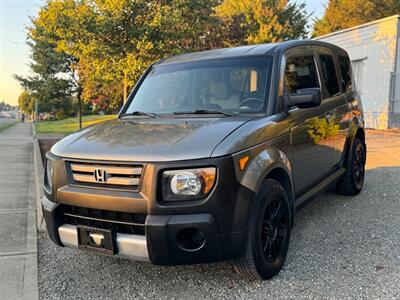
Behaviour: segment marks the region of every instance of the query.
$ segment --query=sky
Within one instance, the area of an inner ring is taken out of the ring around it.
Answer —
[[[14,74],[23,75],[29,75],[29,65],[30,55],[29,48],[26,44],[26,28],[30,23],[29,17],[36,15],[45,0],[0,0],[0,102],[4,101],[13,105],[17,105],[18,101],[18,97],[23,90],[14,78]],[[324,6],[328,0],[315,1],[305,0],[308,12],[313,13],[310,19],[310,26],[315,18],[320,18],[323,14]]]

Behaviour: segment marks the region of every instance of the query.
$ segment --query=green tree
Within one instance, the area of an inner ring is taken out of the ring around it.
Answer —
[[[30,87],[34,79],[42,80],[32,85],[44,88],[46,80],[50,80],[54,86],[63,82],[52,82],[56,79],[63,79],[68,86],[59,90],[70,96],[81,97],[87,102],[92,101],[99,107],[117,110],[145,69],[155,61],[168,56],[185,52],[250,43],[273,42],[289,39],[305,37],[307,33],[306,26],[308,16],[303,5],[286,0],[136,0],[48,0],[40,10],[38,16],[32,20],[32,26],[29,31],[30,39],[35,42],[31,45],[36,47],[42,43],[49,46],[48,52],[55,61],[54,66],[57,72],[47,77],[41,75],[28,81],[19,78],[29,92],[34,92],[42,99],[44,91]],[[58,64],[58,57],[62,63]]]
[[[0,111],[7,111],[12,110],[13,107],[9,104],[8,104],[3,101],[1,102],[0,103]]]
[[[330,0],[327,6],[323,17],[319,20],[317,20],[314,26],[313,36],[319,36],[352,27],[400,13],[400,1],[394,0]]]
[[[35,98],[30,94],[26,91],[23,91],[20,95],[18,101],[19,105],[19,109],[28,115],[33,115],[33,113],[35,105]]]
[[[98,0],[54,0],[48,2],[41,10],[38,17],[34,21],[35,25],[46,29],[49,34],[55,34],[53,41],[57,44],[57,49],[76,57],[79,62],[79,77],[82,83],[84,97],[86,100],[101,99],[108,102],[111,107],[117,108],[127,96],[127,92],[135,83],[146,67],[157,59],[184,51],[204,49],[207,43],[207,38],[210,34],[210,27],[216,21],[213,10],[218,0],[171,0],[167,1],[155,0],[116,0],[112,1]]]
[[[254,44],[270,42],[278,42],[290,39],[305,38],[307,35],[307,20],[310,16],[306,12],[304,3],[300,4],[287,0],[224,0],[221,5],[217,8],[217,15],[223,19],[226,27],[224,31],[228,33],[226,44],[230,46],[240,44]]]
[[[41,35],[34,35],[30,33],[28,36],[28,44],[32,50],[30,68],[34,75],[25,77],[16,75],[15,77],[29,94],[37,99],[38,103],[38,108],[40,112],[45,112],[54,113],[58,111],[60,115],[67,115],[71,113],[71,94],[73,90],[73,86],[70,79],[66,75],[69,71],[69,63],[71,58],[64,53],[56,51],[56,46],[47,39],[43,38],[37,38]],[[40,31],[39,27],[36,31]]]

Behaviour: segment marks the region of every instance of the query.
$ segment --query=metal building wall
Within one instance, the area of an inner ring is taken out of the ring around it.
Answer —
[[[349,54],[352,63],[356,86],[361,96],[365,115],[366,127],[378,129],[385,129],[389,127],[393,109],[393,99],[398,96],[400,100],[400,75],[394,76],[396,69],[400,71],[400,65],[396,68],[396,58],[398,51],[398,42],[399,16],[394,16],[324,36],[316,39],[323,41],[329,42],[345,49]]]
[[[400,18],[398,23],[397,46],[397,52],[395,72],[392,73],[392,82],[391,80],[392,87],[390,109],[391,107],[391,113],[389,117],[389,127],[392,128],[397,127],[395,128],[400,128],[400,55]]]

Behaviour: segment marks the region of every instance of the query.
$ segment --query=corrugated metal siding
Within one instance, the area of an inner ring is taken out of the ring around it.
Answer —
[[[400,50],[400,36],[398,34],[397,38],[397,47],[396,70],[393,74],[393,85],[394,83],[392,94],[392,101],[391,105],[392,111],[393,113],[400,114],[400,56],[399,58]],[[398,33],[399,33],[400,31],[400,21],[398,24]]]
[[[400,128],[400,56],[400,22],[398,22],[397,48],[396,67],[395,71],[392,75],[392,82],[391,101],[390,106],[391,112],[389,116],[389,128]]]
[[[356,85],[362,97],[366,126],[370,128],[384,129],[388,127],[391,97],[391,77],[395,69],[397,47],[398,17],[387,18],[379,22],[356,28],[320,38],[319,40],[329,42],[343,48],[348,52],[353,65],[356,81]]]

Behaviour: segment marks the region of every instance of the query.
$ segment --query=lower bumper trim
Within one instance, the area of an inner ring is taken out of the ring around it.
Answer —
[[[145,236],[138,235],[117,233],[116,240],[117,249],[118,251],[116,255],[118,257],[122,257],[131,259],[139,261],[143,261],[150,262],[149,254],[148,252],[146,238]],[[78,249],[78,234],[77,227],[73,225],[68,224],[64,224],[58,228],[59,237],[63,245],[67,247],[74,248]]]

